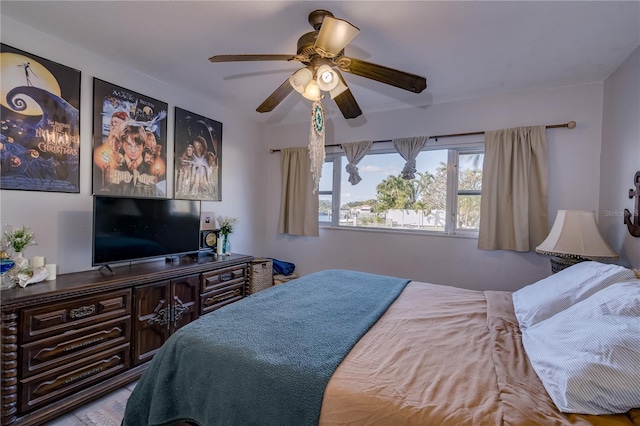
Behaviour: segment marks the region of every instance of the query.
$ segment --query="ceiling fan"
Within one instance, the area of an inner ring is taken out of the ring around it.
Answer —
[[[427,86],[425,77],[420,76],[353,58],[344,55],[344,48],[359,32],[358,28],[345,20],[334,18],[333,14],[326,10],[315,10],[309,14],[308,19],[314,30],[301,36],[297,44],[297,54],[254,54],[216,55],[208,59],[212,62],[258,61],[298,61],[306,66],[298,70],[280,85],[256,110],[261,113],[270,112],[278,105],[294,90],[311,100],[318,100],[321,96],[321,91],[328,91],[346,119],[357,118],[362,112],[340,72],[342,71],[374,80],[416,93],[422,92]]]

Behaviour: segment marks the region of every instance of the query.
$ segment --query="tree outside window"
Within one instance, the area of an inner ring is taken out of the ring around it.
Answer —
[[[355,187],[348,182],[348,174],[342,168],[344,156],[340,154],[328,155],[327,161],[329,173],[323,172],[320,186],[326,189],[320,192],[320,221],[333,226],[391,229],[445,233],[477,233],[479,224],[483,153],[481,148],[466,149],[458,148],[423,150],[416,159],[416,179],[404,180],[400,174],[405,162],[397,152],[391,151],[376,153],[374,149],[357,165],[363,180]],[[449,194],[456,194],[449,201]]]

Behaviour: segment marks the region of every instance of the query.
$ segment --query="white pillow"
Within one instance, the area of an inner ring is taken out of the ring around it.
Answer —
[[[580,301],[584,300],[598,291],[614,283],[636,279],[635,275],[632,270],[617,265],[588,261],[579,263],[523,288],[513,293],[512,297],[516,316],[522,330],[548,318]]]
[[[524,347],[532,365],[558,409],[563,412],[595,415],[625,413],[631,409],[640,407],[640,280],[630,282],[616,283],[581,302],[525,330],[522,335]]]

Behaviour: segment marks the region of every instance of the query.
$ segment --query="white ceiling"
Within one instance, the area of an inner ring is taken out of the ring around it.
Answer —
[[[253,120],[269,124],[309,120],[310,102],[294,92],[271,113],[259,114],[254,109],[302,64],[295,62],[209,63],[208,57],[218,54],[295,54],[298,37],[313,30],[307,20],[310,11],[325,9],[359,27],[360,33],[345,49],[345,55],[427,77],[428,87],[422,93],[416,94],[344,72],[345,78],[364,115],[378,111],[414,107],[527,89],[547,88],[605,80],[640,43],[640,1],[463,1],[100,1],[2,1],[1,14],[151,76],[205,97],[212,98]],[[342,116],[328,96],[324,103],[329,116]]]

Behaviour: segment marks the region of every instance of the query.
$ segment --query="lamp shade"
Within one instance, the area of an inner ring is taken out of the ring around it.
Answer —
[[[330,91],[334,89],[338,84],[340,80],[336,71],[331,68],[331,66],[325,64],[320,66],[317,71],[317,83],[320,90],[325,91]]]
[[[337,56],[354,37],[359,33],[359,29],[348,22],[344,20],[326,16],[323,20],[314,47],[316,52],[323,57],[330,58]]]
[[[302,93],[303,97],[310,100],[314,101],[320,99],[321,93],[321,92],[316,82],[312,80],[309,83],[306,87],[304,93]]]
[[[312,71],[308,68],[301,68],[288,78],[292,88],[303,95],[307,87],[312,80],[313,79],[313,75]]]
[[[598,230],[594,211],[570,210],[559,210],[554,223],[550,232],[546,239],[536,248],[536,252],[547,255],[559,257],[568,257],[580,259],[584,259],[617,258],[618,256],[603,239]]]

